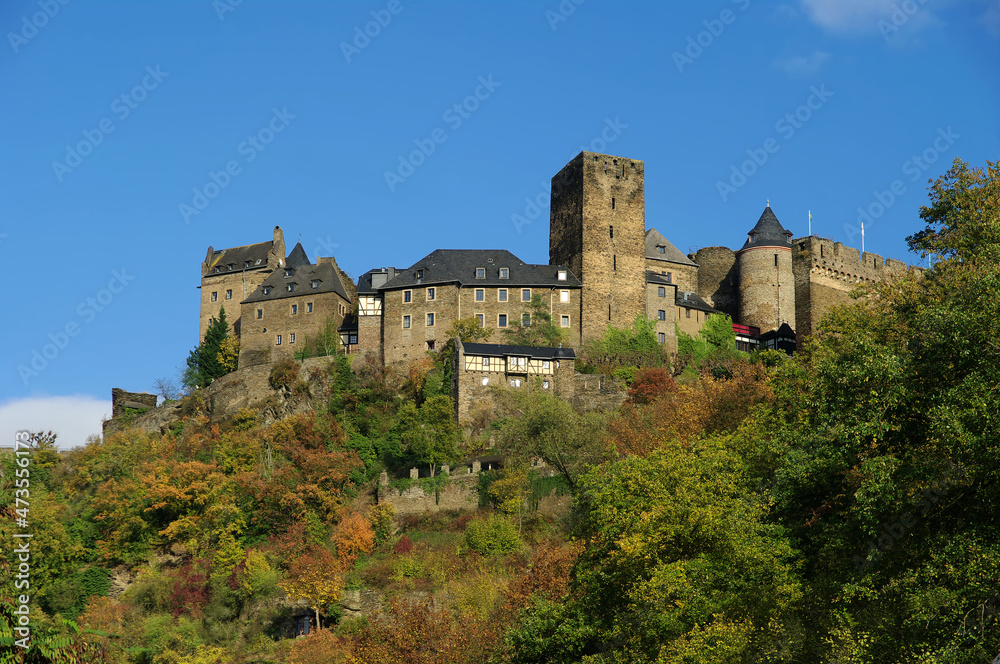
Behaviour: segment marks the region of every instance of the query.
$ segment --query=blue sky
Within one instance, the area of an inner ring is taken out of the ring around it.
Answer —
[[[15,428],[58,428],[64,447],[80,444],[108,412],[111,387],[149,391],[156,377],[174,376],[197,339],[199,267],[206,250],[269,240],[273,225],[282,225],[290,248],[299,237],[311,258],[332,253],[353,277],[376,266],[408,266],[435,248],[506,248],[528,262],[547,262],[548,180],[582,148],[645,160],[647,220],[683,250],[712,245],[740,246],[768,200],[778,217],[796,236],[805,235],[811,209],[814,233],[860,247],[859,208],[867,211],[866,250],[916,263],[903,238],[918,229],[927,180],[943,173],[956,156],[977,165],[1000,154],[1000,0],[827,0],[675,2],[544,1],[540,2],[270,2],[262,0],[127,2],[10,0],[0,8],[0,91],[3,101],[0,248],[9,267],[0,340],[0,445],[11,443]]]

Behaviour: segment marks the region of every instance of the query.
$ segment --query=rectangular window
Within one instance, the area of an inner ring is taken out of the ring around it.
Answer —
[[[550,368],[550,361],[543,361],[542,364],[542,369],[545,370],[549,370]]]
[[[509,277],[509,268],[505,267],[501,267],[499,270],[499,278],[502,279],[508,279]]]
[[[546,380],[543,380],[542,384],[542,388],[545,389],[549,389],[550,387],[550,381]]]
[[[433,313],[427,313],[426,318],[426,323],[427,327],[434,326],[435,320],[435,314]]]
[[[570,316],[566,315],[562,315],[561,318],[561,327],[567,328],[570,327]]]
[[[481,267],[480,268],[476,268],[476,278],[479,279],[484,279],[486,276],[486,269]]]
[[[230,289],[229,288],[226,292],[226,299],[232,299],[232,290]]]
[[[295,316],[298,312],[298,305],[296,304],[292,304],[291,307],[291,314]]]
[[[490,369],[490,358],[488,357],[483,357],[482,360],[482,367],[485,371]]]
[[[262,315],[263,313],[262,309],[257,309],[256,312],[257,319],[262,319]]]
[[[431,301],[435,300],[436,295],[436,291],[434,287],[431,287],[427,288],[427,301]]]
[[[614,231],[613,226],[614,225],[609,226],[609,238],[612,239],[613,239],[614,235]]]
[[[270,286],[264,286],[262,290],[264,295],[269,295],[271,288]]]
[[[665,319],[665,310],[659,310],[658,313],[658,320],[664,321]]]
[[[665,252],[665,247],[661,245],[657,245],[656,249],[659,254],[664,254]]]
[[[358,338],[357,334],[350,334],[349,337],[349,345],[356,345],[358,342]]]
[[[289,336],[289,342],[290,344],[294,344],[295,342],[295,333],[290,333]]]
[[[569,302],[570,300],[570,292],[567,290],[562,290],[564,291],[560,291],[560,302],[565,303]]]
[[[529,302],[531,299],[531,289],[522,289],[522,294],[521,298],[523,302]]]
[[[404,290],[403,293],[403,303],[407,303],[412,301],[412,291],[408,290]]]
[[[665,343],[665,333],[661,332],[657,334],[658,338],[658,342],[662,344],[663,343]]]
[[[498,314],[498,327],[503,328],[507,328],[507,314]]]
[[[686,318],[690,318],[690,314],[691,310],[689,309],[685,309],[685,316]]]
[[[483,302],[485,299],[485,289],[475,289],[475,301],[479,302]]]
[[[402,318],[402,327],[405,329],[409,329],[411,326],[411,316],[409,315],[404,315]]]
[[[426,343],[426,350],[434,350],[435,348],[435,340],[427,340]]]
[[[526,314],[522,314],[522,326],[526,327],[530,326],[530,314],[524,313]]]
[[[422,279],[424,276],[424,270],[422,269],[418,269],[416,274],[418,279]]]
[[[320,282],[319,280],[312,280],[311,283],[311,288],[314,289],[318,289]]]
[[[282,335],[277,335],[276,340],[276,345],[280,346],[282,343]]]
[[[295,289],[296,284],[294,283],[291,283],[287,284],[286,289],[289,292],[293,292]]]
[[[213,302],[217,301],[217,297],[218,293],[216,292],[212,292],[211,295],[211,301]]]
[[[504,302],[508,301],[508,291],[505,287],[498,290],[498,302]]]
[[[557,280],[562,281],[568,280],[567,279],[567,271],[565,270],[558,270],[557,273]]]
[[[776,268],[778,265],[778,254],[774,254],[774,264]]]
[[[522,380],[519,378],[511,378],[510,383],[511,387],[513,387],[517,388],[521,387]]]
[[[665,287],[661,286],[660,285],[657,289],[657,293],[658,297],[665,297]]]
[[[667,281],[671,283],[672,283],[672,273],[668,272],[665,275]]]
[[[313,303],[309,301],[306,305],[306,309],[307,313],[312,313],[313,311]]]
[[[484,314],[480,313],[476,313],[478,314],[475,314],[477,320],[480,328],[484,328]]]

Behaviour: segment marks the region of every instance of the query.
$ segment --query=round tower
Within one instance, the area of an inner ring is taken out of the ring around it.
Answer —
[[[736,291],[738,278],[735,252],[727,247],[715,247],[702,247],[691,257],[698,266],[698,294],[714,308],[729,315],[735,323],[739,319],[737,291]]]
[[[796,326],[794,277],[792,265],[791,244],[792,234],[784,229],[768,205],[755,226],[748,234],[748,239],[737,253],[737,267],[739,275],[739,318],[736,322],[760,328],[762,333],[779,328],[785,322],[794,330]]]

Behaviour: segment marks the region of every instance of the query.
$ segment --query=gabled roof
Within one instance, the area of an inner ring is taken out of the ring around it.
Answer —
[[[358,281],[357,294],[375,295],[380,287],[398,275],[400,271],[393,267],[372,269],[362,275]]]
[[[260,243],[213,251],[212,255],[205,262],[205,276],[223,273],[240,271],[246,269],[259,269],[268,267],[268,255],[273,247],[273,240]],[[216,267],[220,268],[217,272]]]
[[[696,264],[687,257],[659,232],[654,227],[646,231],[645,238],[645,248],[646,258],[671,262],[685,265],[696,266]],[[663,253],[660,253],[658,247],[663,247]]]
[[[686,308],[699,310],[709,313],[723,313],[715,309],[696,293],[687,291],[677,290],[675,298],[675,302],[677,306]]]
[[[499,357],[514,356],[525,356],[535,359],[575,359],[575,351],[571,348],[558,348],[512,345],[472,343],[463,343],[465,355],[473,355]]]
[[[791,248],[792,233],[784,229],[776,217],[768,204],[754,228],[749,232],[749,236],[741,250],[759,247],[782,247]]]
[[[345,300],[351,302],[337,272],[331,263],[323,263],[318,265],[306,265],[275,270],[244,302],[250,303],[268,301],[292,297],[307,296],[324,293],[335,292]],[[295,290],[289,292],[286,287],[290,283],[295,283]],[[314,289],[311,285],[313,280],[318,280],[318,287]],[[269,295],[264,292],[266,287],[270,288]]]
[[[555,287],[580,287],[582,282],[565,266],[526,264],[507,250],[487,250],[471,249],[465,250],[437,249],[410,267],[401,271],[378,290],[389,290],[417,286],[426,286],[448,283],[457,283],[462,286],[480,285],[494,287],[530,287],[534,286]],[[500,279],[500,268],[508,268],[509,278]],[[484,268],[485,274],[484,278],[476,278],[476,268]],[[566,271],[566,280],[558,280],[558,271]]]
[[[310,265],[310,262],[300,242],[297,243],[286,259],[285,266],[291,268],[296,268]]]

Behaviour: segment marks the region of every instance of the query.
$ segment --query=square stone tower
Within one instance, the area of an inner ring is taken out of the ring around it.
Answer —
[[[645,254],[644,161],[590,152],[580,152],[552,180],[550,223],[550,265],[567,265],[582,282],[580,336],[582,341],[601,336],[609,325],[620,327],[631,325],[637,315],[645,313]]]

